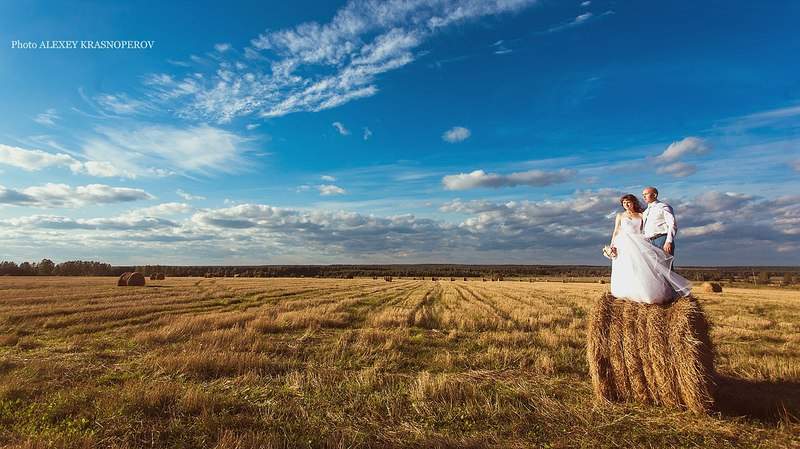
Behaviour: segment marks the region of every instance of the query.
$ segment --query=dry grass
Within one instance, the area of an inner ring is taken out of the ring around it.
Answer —
[[[650,309],[610,305],[600,314],[590,315],[592,301],[608,287],[595,282],[470,282],[462,280],[364,279],[171,278],[134,289],[118,289],[110,278],[36,278],[0,278],[0,447],[126,448],[415,447],[641,447],[780,448],[800,445],[800,307],[794,291],[728,288],[722,293],[697,292],[710,322],[718,375],[717,407],[708,414],[692,415],[671,406],[706,400],[679,387],[687,382],[674,367],[655,356],[671,350],[690,351],[668,345],[696,324]],[[590,373],[620,374],[627,383],[592,385]],[[606,398],[611,392],[624,402],[594,404],[593,389]],[[603,362],[587,367],[587,350]]]

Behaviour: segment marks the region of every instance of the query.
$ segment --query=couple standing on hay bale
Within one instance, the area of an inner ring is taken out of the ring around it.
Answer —
[[[642,193],[648,205],[644,211],[635,195],[625,195],[619,200],[625,212],[617,214],[611,245],[604,248],[603,253],[612,260],[611,288],[598,299],[589,317],[587,335],[587,359],[595,397],[601,400],[643,403],[683,408],[700,413],[710,410],[714,403],[714,378],[713,351],[705,315],[696,300],[691,295],[690,282],[673,271],[674,243],[677,227],[673,209],[667,204],[658,200],[658,190],[648,186]]]
[[[624,195],[619,201],[625,211],[617,214],[611,244],[604,249],[604,254],[612,260],[611,293],[614,297],[627,299],[648,304],[659,304],[668,302],[691,293],[691,286],[689,281],[672,270],[675,246],[674,241],[677,230],[675,215],[671,206],[658,200],[658,190],[654,187],[646,187],[642,194],[648,208],[643,209],[638,199],[632,194]]]

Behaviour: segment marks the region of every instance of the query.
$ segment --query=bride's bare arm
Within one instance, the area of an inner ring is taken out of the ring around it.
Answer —
[[[615,226],[613,232],[612,231],[611,241],[612,247],[613,245],[614,239],[616,236],[618,232],[620,221],[621,214],[617,214],[615,220]]]

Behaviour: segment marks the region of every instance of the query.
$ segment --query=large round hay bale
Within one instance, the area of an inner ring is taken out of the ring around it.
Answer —
[[[618,299],[605,292],[598,300],[589,317],[587,337],[587,357],[591,379],[596,398],[614,401],[629,401],[685,408],[695,412],[707,412],[713,404],[712,388],[714,384],[713,353],[705,316],[695,298],[685,297],[667,305],[650,305]]]
[[[133,272],[124,272],[118,279],[118,286],[125,286],[129,285],[127,283],[128,279],[132,273]]]
[[[704,292],[714,293],[718,293],[722,292],[722,288],[720,284],[715,282],[704,282],[701,286],[701,290]]]
[[[137,272],[131,272],[127,279],[127,286],[145,286],[146,283],[145,278],[141,273]]]

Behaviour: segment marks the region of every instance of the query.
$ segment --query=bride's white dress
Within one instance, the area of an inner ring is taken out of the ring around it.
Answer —
[[[630,218],[623,214],[617,234],[611,244],[617,249],[617,257],[612,259],[611,290],[613,296],[650,304],[657,304],[667,302],[677,297],[688,295],[691,291],[690,281],[670,270],[672,256],[651,244],[641,231],[642,223],[642,218]]]

